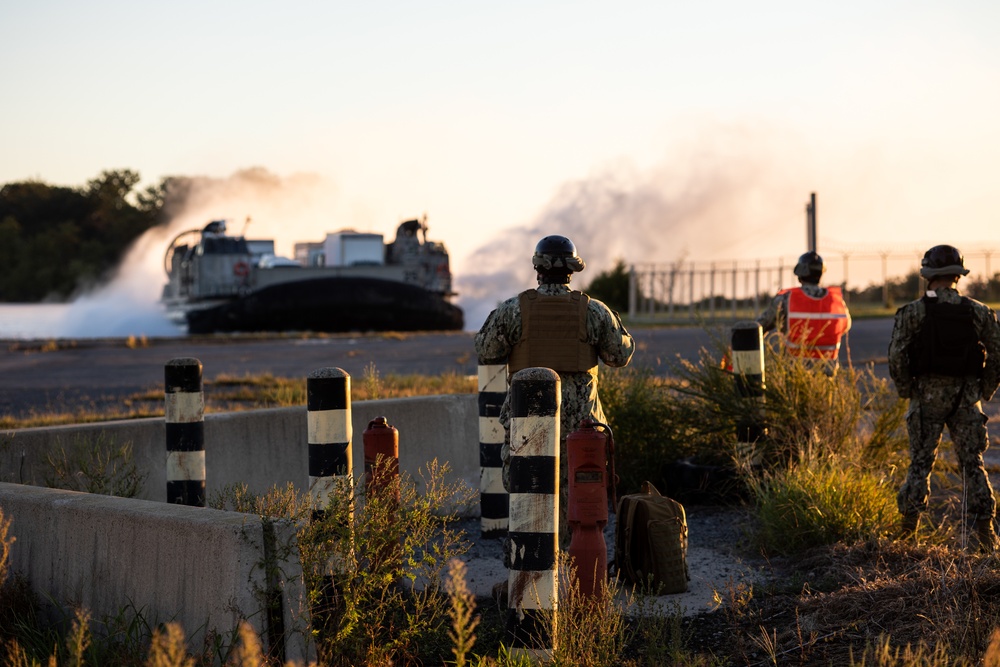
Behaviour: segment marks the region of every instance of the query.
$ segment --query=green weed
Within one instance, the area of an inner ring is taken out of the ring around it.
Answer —
[[[753,542],[763,553],[785,555],[797,553],[812,547],[888,536],[899,522],[895,499],[895,487],[889,484],[889,480],[860,468],[826,463],[815,465],[800,464],[750,477],[749,484],[754,501],[755,524],[752,531]]]
[[[44,476],[46,486],[89,493],[131,498],[140,495],[147,474],[139,471],[135,461],[131,441],[120,444],[113,441],[102,431],[94,440],[79,435],[68,445],[60,445],[45,454],[45,462],[48,469]]]

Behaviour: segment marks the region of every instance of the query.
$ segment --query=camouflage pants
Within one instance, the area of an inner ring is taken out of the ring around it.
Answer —
[[[930,492],[930,477],[943,431],[946,425],[953,442],[964,484],[966,514],[977,518],[993,517],[995,512],[995,498],[983,463],[983,454],[988,447],[987,416],[983,413],[980,402],[955,405],[950,401],[930,401],[912,398],[906,417],[910,446],[911,462],[906,479],[896,496],[900,513],[907,514],[926,511]]]

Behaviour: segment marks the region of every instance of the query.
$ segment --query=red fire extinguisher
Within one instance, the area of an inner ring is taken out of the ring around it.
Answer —
[[[388,424],[386,417],[380,416],[370,421],[363,434],[366,502],[382,503],[382,507],[389,512],[388,522],[381,534],[376,536],[369,555],[368,568],[370,572],[389,573],[397,583],[401,578],[402,556],[400,537],[403,527],[399,524],[398,511],[400,495],[398,456],[398,432],[396,428]]]
[[[367,428],[363,434],[364,452],[365,486],[366,493],[370,496],[382,492],[388,488],[394,488],[395,500],[399,500],[398,469],[398,431],[395,427],[388,425],[386,417],[380,416],[370,421]]]
[[[601,584],[607,576],[607,547],[603,532],[609,517],[609,497],[614,507],[615,495],[614,450],[613,436],[610,427],[586,417],[578,429],[567,437],[568,497],[567,517],[571,532],[571,538],[568,550],[576,565],[581,594],[592,597],[600,595],[602,588]]]

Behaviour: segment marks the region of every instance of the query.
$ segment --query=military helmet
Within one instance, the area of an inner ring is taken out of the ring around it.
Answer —
[[[800,256],[793,271],[795,275],[807,282],[818,283],[826,269],[822,257],[814,251],[810,251]]]
[[[927,250],[921,262],[920,275],[925,278],[929,279],[940,276],[958,275],[965,276],[970,272],[964,266],[964,258],[958,249],[949,245],[938,245]]]
[[[578,256],[576,248],[572,241],[564,236],[556,235],[551,235],[543,238],[537,243],[532,260],[532,264],[537,271],[544,273],[569,273],[583,271],[586,263]]]

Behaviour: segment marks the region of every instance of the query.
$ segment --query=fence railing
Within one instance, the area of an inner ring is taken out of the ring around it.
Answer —
[[[661,264],[634,264],[630,266],[629,303],[628,314],[632,321],[704,321],[745,319],[754,317],[764,309],[773,295],[782,289],[798,285],[798,279],[792,274],[797,258],[780,258],[768,260],[741,260],[706,262],[681,261]],[[873,286],[881,287],[881,299],[884,304],[891,304],[890,285],[892,281],[900,282],[904,277],[919,269],[922,253],[833,251],[824,254],[826,271],[821,284],[842,286],[846,292],[864,289],[870,292]],[[967,280],[988,280],[994,277],[992,256],[1000,251],[986,249],[965,253],[965,266],[971,270]],[[912,298],[919,298],[921,288],[919,284],[913,290]]]

